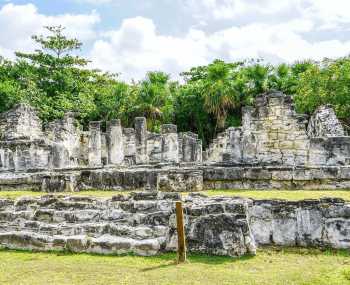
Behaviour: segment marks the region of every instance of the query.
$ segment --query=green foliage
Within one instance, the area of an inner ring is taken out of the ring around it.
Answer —
[[[140,82],[137,92],[137,95],[134,102],[131,106],[132,111],[131,114],[135,116],[143,116],[147,118],[148,128],[153,131],[159,131],[161,123],[169,123],[173,121],[173,106],[174,102],[173,97],[173,83],[169,82],[169,75],[162,72],[148,72],[146,78],[146,79]]]
[[[160,71],[148,72],[144,80],[128,84],[120,81],[116,75],[87,68],[88,60],[77,55],[82,45],[78,39],[67,38],[64,34],[64,28],[60,26],[47,27],[47,36],[37,35],[33,37],[39,48],[31,53],[16,52],[17,58],[14,62],[0,58],[0,112],[4,112],[19,102],[26,102],[37,108],[40,116],[46,122],[62,117],[65,112],[70,111],[77,113],[81,124],[86,125],[89,120],[100,120],[104,121],[119,118],[125,127],[132,127],[135,116],[145,116],[148,120],[148,128],[153,131],[158,131],[163,123],[176,123],[180,131],[194,131],[202,140],[205,148],[216,135],[227,127],[240,125],[242,106],[251,105],[257,95],[270,90],[279,90],[294,97],[297,111],[311,114],[320,104],[332,104],[337,114],[346,124],[350,125],[350,57],[333,60],[326,59],[321,62],[305,61],[290,64],[269,65],[259,59],[228,63],[217,59],[208,65],[195,67],[182,73],[183,83],[172,82],[168,75]]]
[[[326,59],[319,64],[315,64],[308,67],[304,72],[300,74],[298,85],[295,98],[296,105],[299,111],[311,114],[318,106],[325,104],[331,104],[334,108],[338,116],[350,123],[350,57],[347,57],[334,60]]]

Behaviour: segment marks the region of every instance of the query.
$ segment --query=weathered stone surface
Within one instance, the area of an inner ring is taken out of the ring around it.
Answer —
[[[335,200],[329,199],[323,199],[319,200],[308,200],[296,202],[289,202],[281,200],[272,201],[268,200],[255,201],[249,208],[250,226],[257,244],[268,245],[274,244],[285,246],[303,246],[341,248],[350,248],[350,225],[349,221],[350,217],[350,205],[339,199]]]
[[[344,128],[339,121],[333,109],[330,105],[325,105],[319,107],[314,113],[310,119],[308,127],[308,135],[311,137],[332,137],[336,136],[340,137],[345,136]]]
[[[4,199],[0,200],[0,246],[18,249],[57,250],[70,250],[74,252],[89,252],[107,254],[113,253],[122,254],[131,252],[140,255],[152,255],[177,248],[175,201],[182,199],[177,193],[144,192],[114,197],[110,199],[97,199],[89,197],[45,196],[38,198],[20,198],[15,201]],[[184,201],[185,228],[188,251],[219,255],[239,256],[246,254],[255,254],[257,245],[303,246],[341,248],[350,248],[350,205],[341,199],[329,198],[294,202],[281,200],[256,200],[222,197],[209,198],[197,193],[192,193]]]
[[[21,198],[15,201],[7,200],[0,200],[0,246],[18,249],[57,250],[69,250],[75,252],[88,252],[106,254],[116,253],[117,254],[132,253],[140,255],[153,255],[168,250],[176,250],[176,236],[174,220],[175,214],[175,201],[182,198],[176,193],[145,192],[122,196],[116,196],[111,199],[96,199],[88,197],[44,196],[40,198]],[[186,223],[186,228],[189,250],[199,252],[221,255],[239,256],[247,253],[254,254],[255,250],[254,240],[250,231],[247,218],[248,201],[244,200],[226,199],[211,199],[201,196],[192,195],[185,201]]]
[[[140,117],[135,119],[135,129],[122,127],[118,119],[106,123],[106,133],[101,128],[101,122],[90,122],[89,131],[83,131],[74,118],[74,113],[67,113],[63,119],[54,121],[43,127],[34,109],[22,104],[0,116],[0,189],[25,189],[42,190],[47,192],[76,191],[87,189],[125,190],[196,191],[204,189],[230,188],[249,189],[348,189],[350,185],[350,136],[344,136],[342,128],[330,106],[320,107],[308,122],[307,117],[296,113],[293,106],[291,97],[278,92],[272,92],[257,96],[254,106],[243,108],[242,127],[236,128],[231,127],[217,137],[203,153],[202,144],[197,135],[191,132],[177,133],[177,127],[171,124],[163,125],[160,133],[148,132],[146,118]]]
[[[5,140],[34,139],[39,139],[43,136],[41,122],[34,109],[26,104],[19,104],[12,109],[7,112],[0,114],[0,140]]]
[[[158,174],[157,183],[157,188],[159,191],[170,192],[194,192],[203,190],[203,175],[202,171],[197,171],[191,170],[187,171],[181,170],[171,170]]]
[[[89,166],[94,167],[100,167],[102,164],[102,152],[101,131],[101,122],[90,122],[89,127],[89,146],[88,150]]]
[[[206,151],[207,163],[220,163],[228,165],[257,165],[261,166],[268,165],[303,166],[323,166],[348,165],[350,161],[350,137],[345,136],[343,128],[330,106],[321,106],[314,114],[308,122],[307,117],[296,113],[293,106],[291,98],[279,92],[273,92],[257,96],[254,107],[246,107],[242,109],[242,128],[230,128],[216,138]]]
[[[123,135],[122,128],[120,120],[113,120],[109,122],[107,122],[107,137],[108,159],[108,164],[116,165],[121,164],[124,160],[123,138]]]

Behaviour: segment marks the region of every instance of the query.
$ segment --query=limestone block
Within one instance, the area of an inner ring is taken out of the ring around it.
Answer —
[[[327,238],[330,246],[334,248],[341,248],[346,249],[350,248],[350,241],[349,237],[350,233],[350,223],[349,219],[339,218],[335,218],[331,219],[327,219],[325,223],[325,229]]]
[[[108,164],[113,164],[118,165],[122,163],[124,159],[124,150],[123,133],[121,124],[120,120],[113,120],[109,122],[107,122],[107,136],[108,158]]]
[[[94,167],[100,167],[102,164],[102,153],[101,146],[102,148],[101,141],[101,137],[100,122],[90,122],[89,125],[89,133],[90,131],[89,138],[89,166]]]
[[[28,105],[24,104],[18,104],[12,109],[0,115],[0,140],[36,139],[43,138],[42,123],[37,114],[34,108]]]
[[[147,138],[147,155],[150,163],[155,164],[153,163],[158,163],[162,162],[162,154],[163,138],[161,134],[154,133],[150,133],[149,131]]]
[[[135,118],[135,137],[136,157],[136,163],[139,164],[145,164],[148,162],[147,149],[147,125],[146,118],[142,117],[139,117]]]
[[[189,172],[183,171],[170,171],[166,173],[159,173],[157,181],[157,188],[159,191],[170,192],[188,192],[199,191],[203,190],[203,175],[202,171],[193,171]]]
[[[323,137],[344,136],[345,134],[343,126],[337,118],[335,113],[333,109],[330,105],[323,105],[318,108],[311,117],[309,122],[308,129],[308,135],[311,137]]]
[[[177,127],[174,125],[169,124],[167,125],[162,125],[162,131],[161,129],[162,135],[162,162],[169,162],[178,163],[179,161],[179,144],[177,131]],[[200,152],[202,151],[200,148]]]
[[[323,236],[323,228],[324,220],[321,212],[317,209],[299,208],[296,210],[297,224],[297,241],[298,245],[305,246],[316,246],[322,242]]]
[[[123,131],[123,149],[125,157],[131,157],[136,155],[136,141],[135,130],[131,128],[124,128]]]

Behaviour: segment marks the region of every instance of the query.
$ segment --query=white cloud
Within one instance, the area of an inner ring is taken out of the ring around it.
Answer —
[[[30,35],[43,33],[43,26],[54,25],[61,25],[67,27],[66,33],[68,36],[77,37],[83,41],[91,40],[95,39],[96,35],[94,28],[95,24],[100,21],[99,15],[94,11],[87,15],[81,14],[82,15],[67,14],[52,16],[48,16],[39,13],[36,7],[32,4],[20,5],[15,5],[10,3],[3,6],[0,10],[0,27],[7,27],[0,30],[0,54],[9,57],[13,57],[13,52],[17,50],[26,51],[33,49],[34,45]]]
[[[271,15],[282,11],[288,9],[293,5],[298,4],[299,0],[278,0],[280,1],[272,0],[183,0],[184,5],[185,5],[195,13],[198,18],[212,17],[215,19],[232,19],[246,14],[250,15],[254,14],[258,14]]]
[[[325,0],[318,0],[316,1],[308,0],[305,11],[308,17],[316,17],[321,20],[327,23],[350,23],[350,16],[349,12],[350,8],[350,1],[346,0],[331,0],[333,1]]]
[[[313,21],[307,20],[294,20],[280,24],[269,24],[257,23],[239,27],[235,26],[209,34],[197,29],[192,29],[183,37],[165,36],[158,33],[152,20],[140,17],[124,20],[119,29],[105,34],[105,38],[97,41],[94,45],[90,54],[94,64],[102,69],[122,73],[122,79],[141,79],[148,70],[163,70],[176,76],[180,72],[196,65],[206,64],[216,58],[221,58],[227,60],[233,60],[249,58],[265,57],[274,62],[283,60],[289,62],[301,59],[321,59],[325,57],[336,57],[346,55],[350,50],[350,41],[346,42],[335,40],[312,42],[306,40],[300,33],[313,31],[314,27]]]
[[[108,71],[121,73],[125,80],[144,78],[146,71],[161,70],[170,73],[176,78],[180,72],[188,69],[193,66],[206,64],[216,58],[232,61],[240,59],[262,57],[273,63],[281,61],[291,62],[296,60],[309,58],[318,59],[343,56],[350,53],[350,40],[342,41],[333,36],[332,31],[342,31],[344,24],[349,30],[350,20],[347,13],[350,3],[344,0],[335,0],[331,2],[324,0],[315,1],[309,0],[240,0],[177,0],[187,2],[185,7],[202,11],[205,16],[195,23],[197,28],[189,27],[186,33],[174,36],[159,32],[153,20],[145,17],[136,17],[125,19],[116,29],[98,34],[96,25],[101,19],[95,11],[88,14],[68,14],[49,16],[40,13],[33,4],[22,5],[6,4],[0,8],[0,27],[7,27],[0,30],[0,54],[10,58],[15,50],[33,50],[33,42],[30,38],[31,35],[41,33],[44,25],[61,24],[68,27],[67,34],[78,38],[84,42],[91,41],[93,46],[87,52],[92,62],[92,66]],[[299,13],[297,18],[293,15],[287,18],[282,17],[293,6]],[[310,35],[316,31],[323,36],[323,29],[327,29],[327,37],[311,38]],[[242,17],[247,20],[239,25],[231,18]],[[225,25],[214,26],[220,19],[225,19]],[[249,18],[253,14],[266,15],[263,17]],[[101,2],[109,0],[83,0],[87,1]]]
[[[185,69],[195,65],[207,63],[207,47],[201,43],[206,36],[200,31],[191,30],[184,38],[159,35],[152,20],[140,17],[124,20],[121,26],[118,30],[107,33],[105,39],[100,40],[95,43],[91,52],[91,58],[94,64],[103,69],[112,70],[116,72],[122,72],[126,79],[134,78],[139,79],[143,77],[147,71],[154,70],[164,70],[173,74],[178,73]]]
[[[191,9],[197,18],[203,19],[211,18],[217,20],[234,20],[238,17],[244,18],[247,17],[252,17],[253,15],[277,17],[279,19],[282,15],[291,16],[287,14],[292,11],[296,11],[298,15],[295,15],[299,18],[316,20],[324,24],[319,27],[322,28],[334,27],[341,23],[350,23],[350,15],[348,11],[350,10],[350,0],[344,0],[278,0],[280,1],[272,0],[182,0],[188,9]]]

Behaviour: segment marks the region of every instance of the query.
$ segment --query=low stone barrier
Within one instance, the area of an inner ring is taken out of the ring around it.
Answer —
[[[16,200],[0,199],[0,246],[17,249],[42,250],[67,250],[75,252],[87,252],[105,254],[114,254],[133,253],[139,255],[153,255],[168,251],[175,251],[177,246],[175,201],[182,200],[178,193],[152,192],[141,192],[128,195],[117,195],[109,199],[100,199],[88,197],[47,195],[37,198],[21,198]],[[341,199],[333,199],[307,200],[295,202],[280,200],[258,200],[224,197],[215,197],[209,198],[197,193],[193,193],[182,199],[184,206],[186,239],[188,251],[217,255],[239,256],[246,254],[255,254],[256,247],[262,245],[297,246],[309,246],[321,248],[350,248],[350,205]]]
[[[318,200],[305,200],[296,202],[280,200],[256,200],[249,208],[249,223],[254,236],[255,242],[259,245],[303,246],[307,247],[334,248],[342,248],[346,249],[350,248],[350,204],[341,199],[333,198],[325,198]]]
[[[0,190],[18,190],[22,189],[49,192],[55,192],[89,190],[94,189],[120,191],[126,190],[131,191],[138,190],[172,192],[196,192],[204,190],[223,189],[279,189],[286,190],[290,189],[307,190],[313,190],[350,189],[350,166],[308,167],[264,166],[263,167],[243,166],[228,167],[219,165],[195,166],[179,165],[181,166],[167,166],[156,168],[149,167],[94,169],[69,170],[53,172],[9,173],[0,173]]]
[[[114,254],[133,253],[139,255],[152,255],[175,249],[176,240],[175,223],[175,201],[181,199],[177,193],[162,193],[148,192],[114,196],[112,199],[99,199],[83,197],[60,197],[49,195],[38,198],[23,198],[13,201],[4,199],[0,201],[0,246],[18,249],[51,250],[69,250],[75,252],[86,252],[106,254]],[[255,245],[248,224],[247,215],[247,202],[228,199],[218,207],[218,201],[210,199],[194,199],[190,197],[185,201],[186,223],[186,229],[188,233],[188,247],[189,251],[223,255],[237,256],[248,253],[255,254]]]

